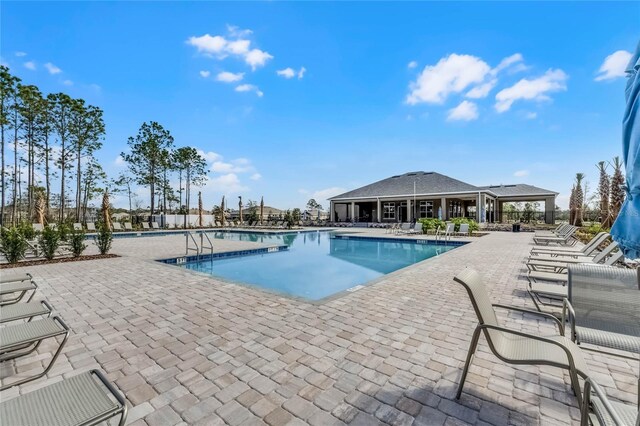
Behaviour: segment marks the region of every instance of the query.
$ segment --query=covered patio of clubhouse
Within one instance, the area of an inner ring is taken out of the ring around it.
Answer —
[[[555,220],[555,198],[559,193],[525,184],[486,186],[475,186],[435,172],[411,172],[401,175],[397,175],[330,198],[330,220],[336,222],[390,223],[399,222],[412,222],[421,218],[439,218],[446,221],[455,218],[469,218],[481,223],[505,222],[504,204],[512,202],[544,202],[544,219],[546,223],[553,224]]]

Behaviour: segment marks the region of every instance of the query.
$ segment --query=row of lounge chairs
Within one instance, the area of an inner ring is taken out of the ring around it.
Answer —
[[[60,425],[95,425],[119,416],[119,425],[124,425],[127,415],[126,401],[121,393],[109,382],[100,370],[91,370],[7,400],[0,397],[0,425],[22,425],[37,426]],[[26,377],[5,377],[0,387],[1,391],[36,380],[46,375],[54,365],[67,341],[71,330],[59,316],[53,314],[54,309],[46,300],[32,301],[38,288],[31,275],[22,273],[13,275],[3,274],[0,278],[0,363],[6,363],[33,354],[45,340],[54,339],[59,344],[46,367],[41,371]]]
[[[465,269],[453,279],[466,289],[479,321],[473,336],[457,393],[459,399],[481,332],[486,336],[491,352],[506,363],[536,365],[549,365],[569,371],[572,388],[578,400],[582,418],[581,424],[638,426],[640,422],[639,408],[609,400],[595,381],[583,357],[582,350],[593,350],[604,352],[602,348],[612,349],[614,355],[637,360],[640,353],[640,271],[611,266],[623,257],[617,250],[617,244],[613,241],[600,252],[596,251],[610,236],[606,233],[600,233],[589,243],[581,248],[563,246],[551,249],[543,242],[532,249],[527,265],[530,279],[528,291],[538,310],[496,304],[492,304],[479,274],[471,269]],[[552,321],[557,328],[557,335],[541,335],[519,332],[501,324],[495,312],[496,308],[525,313]],[[564,281],[553,277],[556,284],[540,285],[530,277],[536,268],[549,270],[550,274],[564,274]],[[541,310],[541,299],[554,299],[562,302],[548,305],[562,307],[562,313]],[[585,380],[584,391],[580,389],[578,376]],[[549,234],[546,239],[555,238]]]

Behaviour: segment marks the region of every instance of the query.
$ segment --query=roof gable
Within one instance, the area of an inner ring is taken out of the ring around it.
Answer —
[[[480,190],[478,187],[435,172],[427,172],[419,171],[417,172],[411,172],[400,175],[393,176],[333,197],[329,199],[332,200],[346,198],[356,198],[377,197],[396,196],[416,194],[424,195],[429,194],[457,193],[464,192],[474,192]]]

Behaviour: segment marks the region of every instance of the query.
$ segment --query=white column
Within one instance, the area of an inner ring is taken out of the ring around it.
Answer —
[[[333,201],[330,201],[330,220],[331,222],[335,222],[335,206]]]
[[[447,212],[448,208],[446,204],[446,198],[444,197],[442,197],[440,206],[442,210],[442,220],[447,220]],[[437,216],[437,211],[436,213],[436,218]]]
[[[350,216],[351,218],[351,222],[355,222],[355,203],[353,200],[351,203],[351,212]]]
[[[412,216],[413,210],[412,212],[411,201],[413,201],[409,198],[408,200],[407,198],[407,221],[410,222],[412,221]]]
[[[381,221],[382,214],[381,213],[381,203],[380,199],[377,199],[377,222],[380,223]]]

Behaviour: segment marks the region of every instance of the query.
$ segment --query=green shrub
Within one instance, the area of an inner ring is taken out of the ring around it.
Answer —
[[[48,260],[52,260],[55,256],[56,251],[59,247],[61,238],[59,231],[48,226],[45,226],[43,231],[40,236],[39,241],[39,245],[42,253],[44,257]]]
[[[444,228],[445,224],[445,222],[436,218],[423,218],[418,220],[420,221],[418,222],[422,223],[423,229],[423,233],[427,233],[428,230],[435,230],[439,228]]]
[[[465,223],[469,225],[469,229],[470,233],[480,230],[478,224],[475,220],[471,219],[463,218],[454,218],[450,221],[455,224],[455,231],[458,232],[460,228],[460,224],[461,224]]]
[[[73,257],[79,257],[82,253],[87,247],[85,243],[85,232],[82,230],[72,230],[69,235],[69,241]]]
[[[99,223],[97,229],[97,233],[95,237],[95,242],[99,250],[100,254],[108,254],[111,248],[113,237],[111,229],[102,223]]]
[[[0,251],[6,258],[8,262],[13,264],[24,258],[28,245],[26,239],[19,229],[15,227],[8,229],[3,229],[0,233]]]
[[[57,227],[59,236],[61,241],[68,242],[73,228],[72,224],[64,222],[60,223]]]
[[[34,229],[32,224],[26,221],[22,221],[18,226],[17,228],[21,234],[25,237],[26,240],[33,240],[36,236],[36,232]]]

